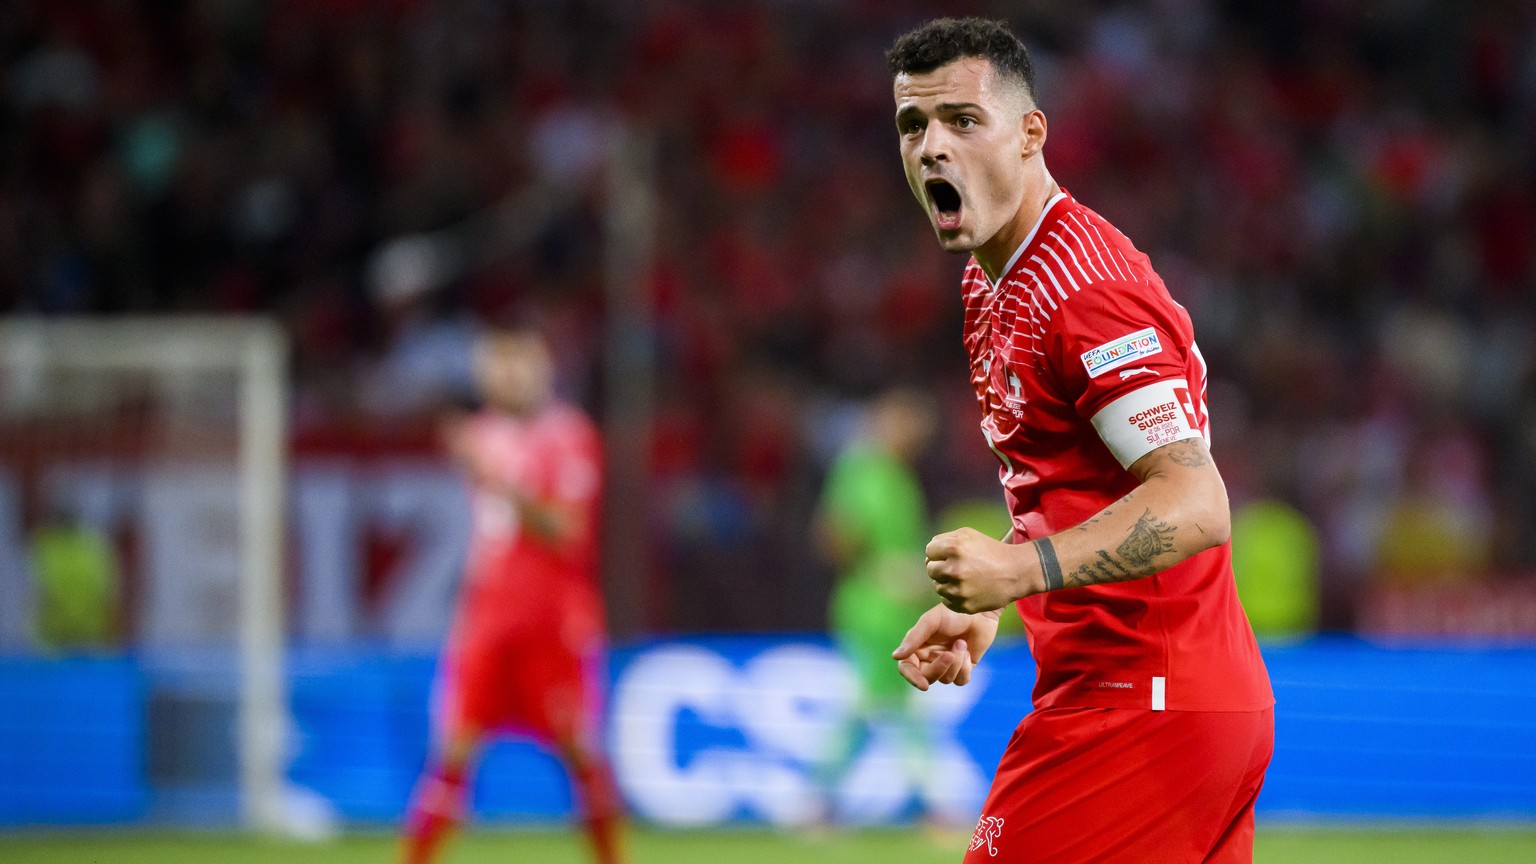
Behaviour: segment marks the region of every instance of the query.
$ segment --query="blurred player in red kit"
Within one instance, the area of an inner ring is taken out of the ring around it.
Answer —
[[[996,21],[939,19],[898,38],[887,56],[894,77],[895,119],[907,179],[945,250],[972,253],[963,277],[965,344],[987,444],[997,457],[1013,529],[1006,543],[967,528],[939,535],[927,545],[928,573],[942,602],[922,615],[894,653],[900,673],[922,691],[935,683],[965,684],[993,640],[1002,606],[1017,603],[1038,669],[1033,711],[1021,721],[1001,759],[966,862],[1251,862],[1254,806],[1273,747],[1273,699],[1266,671],[1235,590],[1230,561],[1228,500],[1210,451],[1205,369],[1186,310],[1174,302],[1149,261],[1123,234],[1056,184],[1044,165],[1047,120],[1038,106],[1029,56],[1017,37]]]
[[[406,864],[431,862],[443,838],[461,818],[478,749],[488,735],[503,732],[525,734],[552,746],[568,767],[596,862],[614,864],[623,860],[619,844],[619,801],[596,738],[603,629],[601,601],[596,582],[596,545],[600,479],[600,440],[594,425],[580,410],[553,399],[553,365],[548,346],[534,330],[508,329],[488,332],[476,347],[476,377],[486,407],[477,414],[444,422],[446,449],[471,477],[473,527],[466,578],[440,670],[436,759],[418,785],[406,823]]]

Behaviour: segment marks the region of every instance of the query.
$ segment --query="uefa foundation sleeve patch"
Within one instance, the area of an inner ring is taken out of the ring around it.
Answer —
[[[1171,379],[1150,384],[1111,402],[1093,416],[1092,422],[1105,444],[1122,466],[1127,468],[1137,460],[1158,447],[1180,440],[1203,437],[1195,412],[1194,404],[1186,379]]]
[[[1159,336],[1153,327],[1148,328],[1120,337],[1081,354],[1081,359],[1090,379],[1129,363],[1135,360],[1160,353],[1162,349]]]

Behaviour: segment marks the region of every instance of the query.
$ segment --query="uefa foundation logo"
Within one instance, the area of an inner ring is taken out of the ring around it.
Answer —
[[[975,851],[983,847],[987,849],[989,856],[996,857],[997,851],[994,842],[1000,835],[1004,822],[1002,817],[990,817],[982,815],[970,843],[969,850]]]
[[[1089,378],[1095,378],[1104,373],[1126,365],[1137,359],[1161,353],[1162,349],[1159,337],[1155,329],[1149,327],[1105,343],[1079,355]]]

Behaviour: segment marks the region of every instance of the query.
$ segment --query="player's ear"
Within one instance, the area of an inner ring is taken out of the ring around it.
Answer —
[[[1039,154],[1043,149],[1047,136],[1047,122],[1043,112],[1036,108],[1025,113],[1021,120],[1023,127],[1021,155],[1024,159],[1029,159]]]

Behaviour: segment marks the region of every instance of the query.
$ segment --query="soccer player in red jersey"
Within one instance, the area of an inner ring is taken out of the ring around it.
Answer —
[[[895,652],[899,672],[921,691],[936,683],[964,684],[993,640],[1002,606],[1017,603],[1038,668],[1033,711],[1022,720],[1003,754],[966,862],[1246,862],[1252,859],[1253,808],[1273,747],[1273,700],[1268,677],[1236,592],[1230,565],[1228,500],[1210,451],[1205,369],[1186,311],[1172,299],[1144,253],[1054,181],[1041,155],[1048,135],[1025,46],[997,21],[940,19],[899,37],[888,54],[905,175],[945,250],[972,253],[963,277],[965,342],[986,441],[996,455],[1013,526],[1008,543],[966,528],[934,537],[926,549],[928,572],[942,603],[922,615]]]
[[[477,751],[487,736],[501,731],[524,734],[553,746],[568,768],[597,863],[620,863],[618,796],[595,736],[603,627],[596,573],[596,544],[600,477],[600,439],[592,422],[580,410],[553,399],[553,364],[547,345],[534,330],[498,330],[483,337],[476,349],[476,375],[486,406],[480,413],[445,423],[446,448],[471,477],[473,527],[466,578],[456,618],[443,657],[437,718],[440,732],[434,763],[419,783],[408,817],[404,859],[410,864],[431,862],[446,833],[460,820]]]

